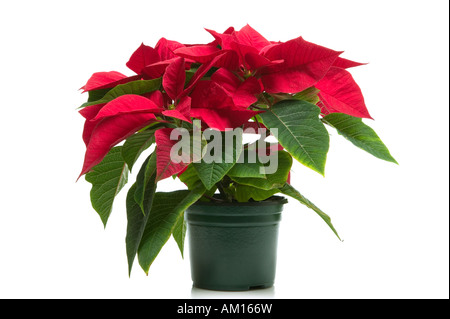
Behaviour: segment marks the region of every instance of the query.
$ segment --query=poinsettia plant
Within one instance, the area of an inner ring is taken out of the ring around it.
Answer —
[[[198,201],[264,201],[279,193],[292,197],[316,212],[339,237],[329,217],[292,186],[289,179],[293,159],[323,175],[329,146],[328,127],[337,131],[355,145],[381,159],[396,163],[387,148],[372,129],[363,122],[363,118],[371,119],[359,87],[347,69],[363,64],[340,57],[342,53],[307,41],[300,37],[284,42],[269,41],[247,24],[238,31],[231,27],[222,33],[206,29],[212,36],[210,44],[190,45],[161,38],[154,47],[142,44],[131,56],[126,66],[136,74],[129,76],[114,71],[94,73],[82,89],[90,95],[79,111],[85,119],[83,135],[86,151],[81,173],[91,185],[91,202],[105,226],[112,210],[114,199],[127,182],[129,173],[141,155],[148,151],[133,185],[129,188],[126,200],[127,218],[126,248],[130,272],[136,255],[143,270],[148,273],[150,266],[167,240],[173,235],[183,255],[185,231],[184,210]],[[177,178],[186,185],[186,189],[164,192],[157,191],[158,182],[170,177]],[[216,141],[231,131],[232,140],[226,147]],[[269,170],[270,163],[261,159],[269,155],[277,162],[276,170]],[[243,140],[243,133],[257,134],[258,142]],[[206,161],[206,156],[214,149],[214,159]],[[183,138],[191,143],[178,145]]]

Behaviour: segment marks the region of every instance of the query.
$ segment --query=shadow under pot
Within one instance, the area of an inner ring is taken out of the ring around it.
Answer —
[[[234,203],[222,202],[198,202],[188,208],[184,215],[187,225],[192,280],[194,287],[213,290],[238,291],[272,287],[275,279],[277,254],[278,232],[283,206],[287,201],[284,197],[274,196],[267,200],[259,202]]]

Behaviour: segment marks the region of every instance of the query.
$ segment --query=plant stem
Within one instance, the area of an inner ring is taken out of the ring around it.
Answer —
[[[261,125],[258,120],[256,116],[253,117],[253,118],[256,123],[259,129],[260,127],[261,129]]]
[[[265,108],[254,105],[252,105],[251,108],[259,110],[263,110],[265,111],[269,108]]]
[[[224,202],[224,200],[217,198],[212,197],[208,195],[204,194],[203,197],[208,199],[214,202]]]
[[[221,195],[225,201],[231,202],[231,200],[225,190],[223,186],[222,182],[219,182],[216,184],[219,191]]]
[[[272,107],[272,103],[268,100],[264,94],[263,92],[263,94],[259,95],[263,97],[264,101],[268,106],[270,108]]]

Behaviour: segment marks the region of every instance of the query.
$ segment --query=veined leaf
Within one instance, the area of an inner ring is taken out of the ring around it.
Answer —
[[[209,163],[203,159],[199,162],[194,162],[193,165],[196,170],[199,177],[203,183],[206,189],[210,189],[225,176],[228,172],[234,165],[239,158],[241,154],[242,150],[242,131],[237,131],[235,136],[236,138],[233,137],[233,145],[227,146],[222,134],[222,141],[219,145],[223,146],[222,151],[221,157],[217,160],[214,158],[211,163]],[[210,154],[211,149],[208,149],[206,153]],[[209,147],[214,143],[209,143],[208,146]]]
[[[85,177],[86,181],[92,184],[90,195],[92,205],[99,215],[105,227],[112,210],[113,202],[115,197],[127,182],[128,176],[128,169],[126,164],[121,155],[122,147],[118,146],[110,150],[100,163],[93,167],[89,173]]]
[[[318,98],[318,93],[321,91],[314,87],[311,87],[307,89],[293,95],[292,98],[294,99],[303,100],[313,104],[317,104],[320,100],[319,96]]]
[[[111,88],[106,88],[104,89],[99,89],[91,91],[88,92],[88,102],[93,102],[99,100],[103,98],[107,92],[111,90]]]
[[[136,182],[130,189],[127,195],[126,202],[128,224],[127,224],[126,247],[129,271],[129,276],[131,273],[131,269],[141,241],[150,214],[149,213],[152,207],[156,186],[155,177],[156,179],[156,157],[154,152],[144,162],[138,174]]]
[[[331,218],[311,202],[301,194],[293,187],[290,184],[286,183],[283,187],[279,188],[280,192],[297,200],[301,203],[305,205],[309,208],[316,212],[327,224],[339,239],[340,241],[340,238],[337,232],[331,222]]]
[[[148,214],[150,209],[145,207],[145,201],[146,191],[147,187],[154,187],[156,175],[156,156],[155,151],[145,160],[137,176],[136,181],[136,188],[134,197],[136,202],[141,208],[143,214]]]
[[[391,155],[388,149],[378,136],[375,131],[364,123],[361,118],[354,117],[343,113],[333,113],[323,117],[323,122],[333,127],[342,135],[356,146],[364,150],[378,158],[384,160],[398,164],[396,160]]]
[[[189,190],[195,189],[195,188],[204,186],[197,173],[197,172],[192,163],[186,168],[186,169],[183,173],[178,176],[181,181],[187,186]],[[212,196],[214,196],[213,195],[217,189],[218,188],[214,185],[211,189],[205,191],[205,195]]]
[[[184,246],[186,230],[186,222],[184,218],[184,214],[181,214],[178,219],[173,230],[172,235],[178,246],[182,256],[183,259],[184,257]]]
[[[170,237],[177,225],[179,219],[186,209],[197,201],[203,194],[205,190],[203,186],[192,190],[183,190],[171,192],[156,192],[154,198],[153,203],[139,247],[138,252],[138,257],[139,263],[144,271],[148,274],[149,269],[152,263],[164,245]]]
[[[135,258],[150,214],[143,214],[141,208],[138,203],[136,203],[135,199],[136,184],[132,184],[134,185],[129,189],[127,196],[126,202],[127,214],[127,219],[126,246],[126,250],[128,262],[128,270],[130,275]],[[154,183],[152,187],[146,187],[146,194],[145,198],[146,206],[150,210],[152,203],[156,186]]]
[[[284,151],[277,151],[273,156],[277,156],[278,163],[275,172],[271,174],[267,173],[265,179],[263,178],[243,177],[231,176],[230,175],[231,179],[240,184],[244,185],[251,186],[264,190],[270,190],[281,187],[286,183],[288,176],[290,170],[292,165],[292,157],[288,152]],[[275,158],[271,158],[269,162],[265,165],[267,170],[269,166]]]
[[[131,171],[134,164],[141,154],[144,151],[150,147],[155,141],[154,134],[157,128],[153,129],[146,130],[135,134],[126,139],[125,143],[123,145],[122,151],[122,155],[130,170]]]
[[[329,137],[328,132],[319,118],[320,108],[310,103],[300,100],[284,100],[274,105],[269,111],[259,115],[264,125],[271,130],[276,129],[278,130],[277,138],[280,144],[296,159],[301,163],[321,174],[324,175],[325,166],[327,154],[329,147]]]
[[[179,179],[189,188],[187,189],[193,189],[199,185],[197,184],[202,184],[201,180],[200,179],[195,168],[194,167],[191,163],[181,175],[179,175]]]
[[[251,198],[256,201],[262,201],[268,198],[269,198],[275,194],[280,192],[280,190],[276,188],[268,190],[266,190],[252,186],[237,184],[238,183],[234,184],[234,196],[238,202],[248,202]]]
[[[124,84],[119,85],[110,90],[104,97],[103,99],[112,100],[122,95],[129,94],[133,94],[140,95],[148,93],[155,91],[160,88],[162,81],[161,77],[157,79],[149,80],[140,80],[131,82]]]
[[[245,150],[241,153],[241,157],[239,160],[230,170],[227,174],[228,176],[237,177],[248,178],[246,177],[255,178],[262,178],[266,179],[265,168],[264,164],[259,161],[257,152],[253,150]]]

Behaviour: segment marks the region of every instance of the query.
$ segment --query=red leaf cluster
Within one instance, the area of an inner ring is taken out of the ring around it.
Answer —
[[[279,96],[288,96],[313,87],[320,91],[318,105],[324,115],[335,112],[344,113],[358,117],[371,118],[367,109],[360,89],[347,69],[363,64],[339,57],[343,53],[307,41],[300,37],[284,42],[269,41],[247,24],[238,31],[231,27],[222,33],[207,29],[213,39],[211,43],[191,45],[161,38],[154,47],[141,44],[125,65],[136,74],[128,76],[115,71],[94,73],[82,88],[84,92],[110,89],[129,82],[162,78],[162,85],[159,90],[144,94],[126,94],[106,103],[100,99],[98,104],[93,103],[79,111],[85,119],[83,138],[87,148],[81,175],[86,173],[102,160],[112,147],[153,122],[169,122],[178,124],[182,121],[192,123],[192,118],[201,120],[204,126],[222,131],[248,124],[255,115],[264,111],[257,104],[267,104],[271,96],[275,102]],[[172,165],[163,161],[168,160],[166,152],[172,141],[168,138],[172,129],[166,128],[156,131],[158,166],[158,175],[160,179],[179,173],[186,165]],[[192,75],[187,82],[187,70]]]

